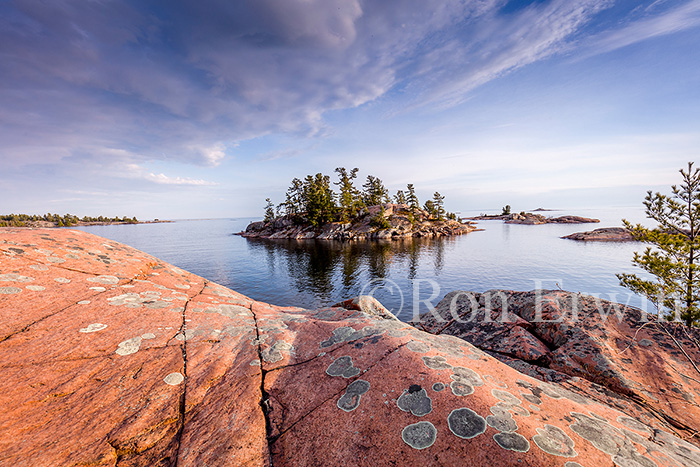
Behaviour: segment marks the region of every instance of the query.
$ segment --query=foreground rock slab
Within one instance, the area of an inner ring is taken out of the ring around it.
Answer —
[[[0,464],[22,466],[168,466],[451,465],[474,464],[578,467],[582,465],[700,466],[697,438],[665,422],[579,390],[576,385],[542,381],[540,374],[526,375],[457,336],[430,334],[393,318],[377,303],[365,297],[315,311],[260,303],[126,246],[82,232],[67,230],[0,229],[0,368],[4,377],[0,380]],[[689,408],[684,423],[698,427],[696,415]],[[679,395],[673,413],[692,403]],[[534,342],[528,354],[552,352]],[[668,380],[660,380],[648,393],[658,394]],[[683,382],[682,391],[689,395],[692,387]],[[634,351],[650,351],[640,345]]]

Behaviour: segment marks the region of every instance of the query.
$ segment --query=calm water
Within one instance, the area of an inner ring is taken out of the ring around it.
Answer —
[[[310,308],[328,305],[374,290],[373,295],[402,319],[409,320],[415,310],[426,311],[427,303],[434,304],[451,290],[485,291],[491,289],[531,290],[539,287],[587,293],[635,306],[646,306],[641,299],[618,285],[615,272],[640,272],[630,264],[633,252],[644,247],[636,243],[583,243],[558,238],[573,232],[608,226],[620,226],[622,217],[634,222],[644,221],[643,211],[637,208],[551,212],[546,215],[574,214],[602,219],[600,224],[559,225],[510,225],[497,221],[481,221],[478,226],[484,230],[453,238],[437,240],[420,239],[401,241],[344,243],[323,241],[298,241],[245,239],[231,234],[244,229],[251,219],[188,220],[173,223],[82,227],[86,231],[130,245],[203,277],[231,288],[254,299],[280,305],[292,305]],[[479,214],[464,212],[463,216]]]

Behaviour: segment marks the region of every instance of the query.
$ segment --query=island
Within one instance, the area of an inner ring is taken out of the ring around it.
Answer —
[[[471,220],[501,220],[508,224],[521,224],[530,225],[553,224],[568,224],[597,223],[601,221],[599,219],[568,215],[553,217],[547,217],[540,214],[536,214],[528,212],[522,212],[520,213],[512,213],[496,215],[490,215],[482,214],[479,216],[468,218]]]
[[[627,242],[636,241],[628,229],[621,227],[609,227],[605,228],[601,228],[591,231],[577,232],[560,238],[581,241],[597,241],[620,242]]]
[[[287,215],[276,218],[271,221],[261,221],[250,223],[244,231],[237,234],[251,238],[345,240],[387,239],[398,239],[412,237],[439,237],[460,235],[477,230],[474,223],[448,219],[433,219],[428,212],[422,209],[412,211],[407,204],[387,203],[369,207],[359,212],[357,216],[349,222],[329,222],[319,226],[314,226],[307,223],[299,223],[293,216]]]
[[[41,228],[50,228],[80,226],[103,225],[114,225],[137,224],[172,222],[155,219],[151,221],[140,221],[135,217],[109,217],[101,216],[97,217],[83,216],[82,218],[74,215],[68,214],[61,215],[57,214],[48,213],[43,215],[13,214],[5,215],[0,215],[0,227],[18,227]]]
[[[347,240],[394,239],[414,237],[438,237],[459,235],[477,230],[473,222],[464,222],[453,213],[446,211],[444,207],[444,196],[437,192],[421,206],[413,184],[407,184],[406,191],[398,189],[392,198],[380,178],[369,175],[361,190],[355,187],[353,181],[357,176],[358,168],[348,170],[342,167],[335,169],[339,180],[333,183],[339,187],[338,194],[331,187],[330,177],[321,173],[306,176],[303,180],[294,178],[286,193],[286,200],[276,206],[267,197],[264,220],[250,223],[245,230],[236,234],[249,238]]]

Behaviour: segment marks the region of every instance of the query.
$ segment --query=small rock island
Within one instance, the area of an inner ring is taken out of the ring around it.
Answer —
[[[412,212],[408,205],[387,203],[381,205],[371,206],[359,213],[357,217],[348,222],[330,222],[317,227],[306,223],[298,223],[293,216],[285,215],[268,222],[262,221],[250,223],[240,235],[248,238],[297,239],[352,240],[381,239],[395,239],[411,237],[438,237],[459,235],[476,230],[475,224],[469,223],[464,223],[451,219],[444,219],[438,220],[431,217],[428,212],[422,209]]]
[[[470,218],[473,220],[502,220],[508,224],[523,224],[527,225],[556,224],[569,224],[592,223],[600,223],[599,219],[568,215],[553,217],[547,217],[543,215],[529,212],[523,212],[519,213],[512,213],[497,215],[482,215]],[[545,211],[539,207],[538,211]]]
[[[303,180],[294,178],[287,192],[285,201],[276,207],[268,197],[264,221],[250,223],[239,235],[250,238],[344,240],[395,239],[414,237],[438,237],[459,235],[476,230],[475,224],[463,221],[444,209],[444,197],[438,192],[421,206],[413,184],[408,184],[406,191],[398,190],[392,198],[380,178],[369,175],[361,190],[354,187],[353,182],[357,175],[358,168],[348,171],[344,168],[337,168],[339,193],[335,193],[331,188],[330,177],[319,173],[314,176],[309,175]]]
[[[602,228],[584,232],[577,232],[563,237],[561,238],[580,241],[593,241],[616,242],[630,242],[635,240],[631,233],[628,229],[621,227],[609,227],[607,228]]]

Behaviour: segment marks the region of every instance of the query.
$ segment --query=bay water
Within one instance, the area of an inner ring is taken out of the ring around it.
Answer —
[[[181,220],[168,223],[79,227],[85,231],[124,243],[257,300],[279,305],[312,308],[327,306],[363,294],[372,294],[401,319],[408,320],[432,307],[451,290],[483,292],[490,289],[531,290],[538,288],[560,289],[588,294],[653,311],[651,305],[618,284],[615,273],[632,272],[647,276],[630,262],[634,251],[642,251],[646,246],[638,243],[581,242],[559,238],[570,233],[597,228],[620,226],[622,217],[635,223],[644,221],[644,213],[640,207],[616,208],[544,212],[545,215],[558,216],[567,214],[598,218],[602,221],[596,224],[560,224],[528,225],[506,224],[498,220],[479,221],[478,226],[482,230],[452,238],[349,242],[310,240],[278,240],[248,239],[235,235],[256,219],[244,218]],[[478,215],[480,212],[461,212],[462,217]]]

